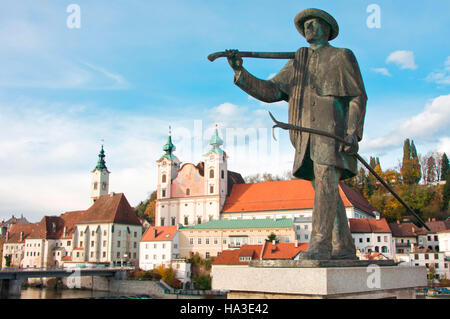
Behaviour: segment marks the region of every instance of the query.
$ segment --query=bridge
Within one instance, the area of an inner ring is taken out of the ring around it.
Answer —
[[[84,276],[97,277],[111,277],[115,279],[123,279],[126,277],[126,273],[135,269],[132,267],[105,267],[103,268],[3,268],[0,272],[0,298],[5,298],[9,295],[20,295],[21,283],[22,285],[21,279],[36,278],[63,278],[70,277],[75,278]]]

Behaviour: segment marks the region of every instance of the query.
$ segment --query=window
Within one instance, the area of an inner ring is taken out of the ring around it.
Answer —
[[[363,241],[363,239],[361,238],[359,238],[359,242],[362,243]]]
[[[434,237],[434,241],[438,241],[438,236],[436,234]]]
[[[200,224],[201,224],[201,220],[202,222],[201,217],[198,217],[197,223]]]
[[[136,248],[137,248],[137,242],[134,242],[133,247]]]
[[[210,185],[210,192],[211,194],[214,193],[214,186]]]
[[[95,232],[93,231],[91,231],[91,236],[94,236],[95,234]]]
[[[166,245],[164,243],[163,242],[162,247],[164,250]]]
[[[81,231],[80,234],[80,236],[83,236],[83,231]]]
[[[209,173],[209,177],[212,178],[214,178],[214,171],[212,168]]]
[[[184,225],[188,225],[188,218],[186,215],[184,218]]]
[[[165,260],[165,255],[163,253],[162,258],[162,260]]]
[[[70,246],[71,245],[71,241],[67,241],[66,246]]]
[[[91,247],[94,247],[94,241],[91,241]]]
[[[388,241],[388,237],[386,236],[384,236],[384,242],[387,242]]]
[[[91,259],[92,257],[93,259],[94,254],[92,251],[90,254]]]
[[[201,244],[202,242],[201,237],[198,237],[198,244]]]
[[[156,249],[157,248],[157,244],[154,244],[154,248]]]
[[[305,225],[304,228],[306,230],[308,230],[308,225]]]
[[[224,170],[221,170],[221,178],[224,179]]]
[[[106,252],[103,252],[103,258],[106,258]]]
[[[367,238],[366,241],[369,242],[370,242],[370,238]]]
[[[205,241],[206,244],[209,244],[209,238],[206,238]]]
[[[186,190],[186,196],[190,196],[190,190],[188,187]]]
[[[209,259],[210,258],[210,254],[211,253],[207,252],[205,254],[206,259]]]
[[[80,241],[80,247],[83,247],[83,241]]]
[[[381,242],[381,236],[377,236],[377,242]]]
[[[76,257],[79,257],[80,255],[80,253],[78,251],[76,254]]]
[[[107,235],[107,231],[105,230],[104,229],[103,235],[106,236]]]
[[[171,225],[174,226],[175,226],[176,222],[176,218],[174,217],[172,217],[171,220]]]
[[[434,254],[434,259],[437,259],[435,260],[439,259],[439,258],[438,254]]]
[[[225,238],[223,238],[223,244],[227,244],[227,239]]]
[[[163,174],[162,177],[162,183],[166,183],[167,178],[166,174]]]
[[[428,254],[424,254],[425,259],[428,260],[429,259],[429,255]]]
[[[296,225],[296,230],[300,230],[300,225]]]
[[[137,238],[137,232],[134,232],[134,238]]]
[[[153,259],[156,260],[157,258],[157,256],[155,255],[153,255]]]
[[[94,182],[94,190],[97,190],[98,186],[98,182]]]
[[[258,244],[261,244],[262,242],[262,238],[260,237],[258,237]]]
[[[120,241],[117,242],[117,247],[120,247]]]
[[[414,257],[415,260],[418,260],[419,259],[419,255],[417,254],[415,254]]]
[[[285,238],[285,243],[289,243],[290,241],[290,239],[287,235]]]
[[[305,239],[308,240],[309,236],[308,234],[305,234]]]
[[[103,241],[103,247],[106,247],[106,241]]]
[[[217,245],[218,243],[218,239],[216,236],[214,239],[214,244]]]
[[[189,244],[192,245],[193,245],[194,241],[194,238],[189,238]]]
[[[162,226],[164,226],[164,222],[165,222],[164,218],[162,218],[160,219],[161,225]]]
[[[137,257],[136,253],[133,253],[133,258],[136,259],[136,255]]]
[[[117,258],[120,258],[120,252],[117,252]]]
[[[166,197],[166,191],[164,188],[162,191],[162,197]]]

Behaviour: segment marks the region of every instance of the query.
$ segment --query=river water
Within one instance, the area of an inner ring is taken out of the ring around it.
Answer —
[[[70,289],[62,289],[44,288],[40,288],[28,287],[26,288],[22,288],[21,295],[20,297],[16,297],[13,299],[68,299],[91,298],[108,298],[115,299],[118,297],[131,297],[124,294],[108,292],[109,291],[94,291],[90,290]]]

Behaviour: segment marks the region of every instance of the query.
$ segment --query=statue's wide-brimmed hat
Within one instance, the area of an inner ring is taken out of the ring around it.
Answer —
[[[311,9],[306,9],[302,11],[297,14],[294,20],[295,25],[299,33],[303,36],[305,36],[304,29],[304,24],[308,19],[315,18],[319,18],[328,23],[330,27],[330,31],[329,40],[336,38],[339,32],[339,28],[337,23],[335,19],[331,15],[324,11],[319,9],[309,8]]]

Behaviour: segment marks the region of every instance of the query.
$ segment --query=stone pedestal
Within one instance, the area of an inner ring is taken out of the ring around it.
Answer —
[[[213,265],[212,274],[212,289],[219,290],[229,290],[227,298],[361,298],[368,298],[372,299],[385,298],[415,298],[415,289],[426,286],[426,267],[381,266],[369,260],[360,265],[361,261],[353,261],[353,266],[339,267],[339,263],[333,262],[335,266],[325,266],[307,267],[308,262],[287,260],[289,261],[278,260],[276,261],[263,261],[253,262],[249,265]],[[323,266],[327,262],[321,262]]]

